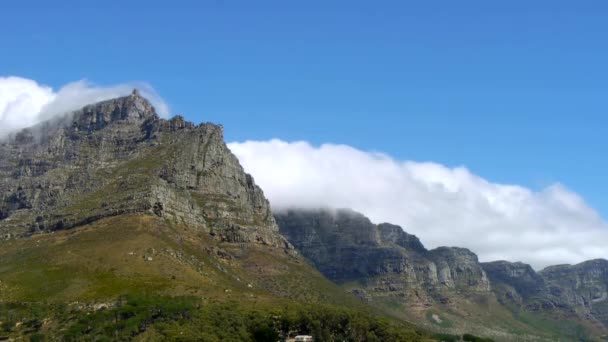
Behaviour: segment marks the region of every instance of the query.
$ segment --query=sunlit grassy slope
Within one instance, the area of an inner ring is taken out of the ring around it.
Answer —
[[[143,214],[118,216],[101,220],[86,226],[50,234],[39,234],[27,239],[0,242],[0,336],[34,336],[38,334],[59,339],[86,339],[88,333],[124,339],[163,339],[181,329],[193,333],[198,325],[205,325],[205,315],[214,315],[214,309],[240,321],[244,335],[226,335],[222,340],[239,340],[239,336],[254,336],[256,323],[250,317],[275,318],[263,322],[278,331],[282,316],[295,315],[285,327],[294,332],[316,329],[315,333],[336,339],[357,329],[336,324],[323,326],[321,316],[327,314],[326,322],[340,322],[339,317],[358,324],[379,324],[376,337],[391,331],[415,340],[423,339],[412,326],[391,320],[377,319],[372,310],[323,277],[300,257],[282,249],[254,244],[236,244],[220,243],[204,233],[193,231],[190,227],[173,224],[158,217]],[[161,306],[173,301],[161,298],[189,303],[185,308],[177,308],[176,316],[169,315],[172,309]],[[141,308],[141,299],[127,300],[126,298],[147,298],[144,303],[158,309],[126,310],[130,305]],[[310,315],[309,325],[297,328],[301,317],[296,315]],[[215,333],[209,332],[206,340],[217,340]],[[91,317],[95,324],[85,322],[82,317]],[[95,330],[91,326],[106,326],[101,330]]]

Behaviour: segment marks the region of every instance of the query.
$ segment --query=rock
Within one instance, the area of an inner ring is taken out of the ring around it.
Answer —
[[[485,272],[481,266],[476,255],[466,248],[448,247],[440,247],[429,252],[437,267],[438,281],[443,284],[449,287],[461,288],[476,291],[490,291],[490,283]]]
[[[436,314],[432,314],[432,316],[431,317],[434,322],[438,324],[440,324],[444,321]]]
[[[505,261],[496,261],[494,262],[482,263],[482,266],[488,275],[492,283],[506,285],[512,288],[505,295],[512,301],[519,302],[524,299],[540,295],[545,291],[545,286],[544,279],[534,271],[530,265],[519,262],[512,263]]]
[[[578,314],[582,316],[587,316],[602,323],[606,327],[608,327],[608,260],[600,259],[586,261],[576,265],[560,265],[547,267],[538,273],[543,278],[546,285],[546,291],[544,295],[559,307],[569,307]]]
[[[441,292],[454,290],[489,293],[490,285],[484,270],[480,266],[476,255],[466,249],[445,247],[430,251],[425,248],[416,236],[405,233],[401,227],[386,223],[376,225],[363,215],[350,210],[298,210],[292,209],[274,213],[281,232],[295,247],[304,256],[308,259],[328,278],[339,283],[357,281],[368,285],[363,289],[357,289],[355,294],[360,297],[368,298],[389,293],[402,298],[407,301],[440,302],[445,298]]]
[[[149,102],[135,90],[131,95],[86,106],[82,109],[13,134],[0,148],[0,233],[4,236],[11,234],[22,237],[33,234],[77,227],[106,217],[134,213],[149,213],[209,234],[224,242],[263,244],[289,250],[291,246],[279,233],[266,198],[251,176],[246,174],[236,158],[224,143],[222,127],[210,123],[195,125],[178,116],[168,120],[160,119]]]
[[[587,261],[576,265],[562,265],[550,266],[539,272],[535,272],[530,265],[518,262],[499,261],[482,264],[494,286],[493,287],[499,299],[506,300],[517,304],[529,311],[544,311],[558,315],[569,315],[573,313],[585,320],[590,320],[595,324],[599,324],[608,327],[608,261],[603,259]]]
[[[106,310],[112,307],[112,305],[107,303],[98,303],[93,305],[93,310],[96,311],[102,310]]]

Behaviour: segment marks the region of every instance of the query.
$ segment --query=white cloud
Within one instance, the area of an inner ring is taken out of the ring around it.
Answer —
[[[482,261],[500,260],[524,261],[538,268],[553,264],[581,262],[588,259],[608,257],[608,225],[580,196],[557,183],[538,192],[519,186],[492,183],[472,173],[464,167],[448,168],[439,164],[396,160],[384,154],[364,152],[348,146],[327,144],[317,147],[305,142],[288,143],[278,140],[260,142],[230,143],[229,147],[264,190],[274,208],[297,207],[315,208],[322,206],[338,208],[351,208],[367,215],[375,222],[390,222],[402,225],[406,231],[417,235],[428,248],[445,245],[467,247],[477,253]]]
[[[0,138],[12,131],[28,127],[45,120],[55,115],[61,114],[78,109],[88,104],[129,94],[133,88],[138,88],[141,94],[152,103],[160,116],[167,117],[169,113],[169,107],[149,85],[139,82],[134,82],[105,87],[97,86],[84,80],[69,83],[56,91],[50,87],[39,84],[35,81],[18,77],[0,77]]]

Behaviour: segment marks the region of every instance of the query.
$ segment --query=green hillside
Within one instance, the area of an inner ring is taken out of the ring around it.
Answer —
[[[373,315],[357,300],[324,278],[298,256],[277,248],[252,244],[221,243],[184,226],[175,225],[153,215],[126,215],[104,219],[80,228],[52,233],[35,235],[28,239],[12,240],[0,243],[0,319],[2,323],[0,336],[84,340],[171,339],[217,341],[265,340],[260,336],[274,332],[287,335],[301,333],[313,334],[321,340],[424,340],[424,335],[409,325]]]

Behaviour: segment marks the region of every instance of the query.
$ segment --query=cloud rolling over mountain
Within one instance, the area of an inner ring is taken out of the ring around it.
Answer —
[[[97,86],[85,80],[80,80],[66,84],[56,91],[48,86],[40,84],[33,80],[17,77],[0,77],[0,138],[4,137],[11,132],[28,127],[57,115],[79,109],[85,105],[129,94],[134,88],[138,88],[142,94],[154,105],[159,115],[166,118],[169,114],[169,107],[150,86],[142,82],[132,82],[109,86]]]
[[[354,209],[367,215],[376,222],[390,222],[402,225],[407,232],[418,235],[426,246],[431,248],[443,245],[467,247],[479,254],[481,261],[502,259],[527,262],[538,268],[553,264],[574,263],[589,259],[608,257],[605,247],[608,243],[608,225],[580,196],[560,184],[554,184],[537,192],[521,186],[493,183],[471,172],[464,167],[451,168],[435,163],[396,160],[386,154],[365,152],[345,145],[325,144],[321,146],[313,146],[306,142],[286,142],[279,140],[251,141],[229,144],[230,149],[238,156],[247,171],[251,173],[264,190],[276,211],[290,207],[312,208],[321,206]]]

